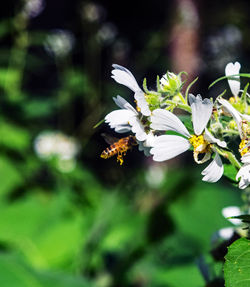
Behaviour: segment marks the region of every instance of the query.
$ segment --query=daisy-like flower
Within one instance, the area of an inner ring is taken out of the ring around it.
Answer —
[[[206,128],[208,122],[212,114],[213,104],[209,99],[202,100],[200,95],[196,96],[189,94],[189,101],[192,112],[192,118],[194,133],[194,135],[190,135],[184,124],[180,120],[177,116],[166,110],[158,109],[154,110],[151,119],[151,128],[156,130],[167,131],[174,131],[181,135],[161,135],[155,139],[153,147],[150,151],[155,161],[163,161],[168,160],[186,151],[193,146],[194,152],[194,160],[200,164],[210,159],[213,148],[213,143],[225,148],[227,144],[215,138]],[[224,168],[219,154],[215,150],[215,157],[211,163],[202,171],[203,181],[211,182],[215,182],[219,180],[223,174]],[[204,154],[203,158],[199,161],[198,157],[200,154]]]
[[[131,72],[129,70],[122,66],[115,64],[113,64],[112,76],[111,77],[117,82],[121,84],[126,86],[134,92],[134,97],[137,104],[137,109],[142,115],[146,116],[150,116],[151,112],[145,97],[145,94],[139,86],[135,78]]]
[[[240,178],[239,187],[241,189],[245,189],[250,183],[250,152],[247,153],[241,157],[241,161],[243,164],[243,165],[240,169],[236,176],[236,180],[239,180]]]
[[[250,183],[250,143],[248,138],[249,130],[248,124],[249,120],[249,116],[248,115],[244,115],[237,111],[227,100],[223,99],[218,99],[218,101],[223,107],[225,109],[231,114],[235,121],[239,132],[239,135],[241,139],[241,141],[239,145],[239,151],[242,157],[241,158],[242,166],[236,176],[236,180],[240,179],[239,186],[240,189],[245,189]]]
[[[116,132],[120,133],[124,133],[130,131],[132,131],[135,135],[137,140],[141,141],[145,141],[147,137],[147,133],[145,132],[145,128],[142,122],[143,117],[140,112],[139,112],[123,98],[119,96],[113,98],[113,99],[118,107],[120,107],[120,109],[112,111],[112,112],[105,116],[105,122],[109,124],[110,127],[115,129]]]
[[[240,91],[240,77],[238,76],[234,76],[233,79],[228,79],[228,83],[230,87],[231,91],[235,98],[237,97]],[[235,62],[234,64],[232,63],[228,63],[225,68],[225,72],[226,76],[231,76],[239,74],[241,66],[239,62]]]

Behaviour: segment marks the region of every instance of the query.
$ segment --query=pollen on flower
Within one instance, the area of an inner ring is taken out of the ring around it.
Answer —
[[[136,103],[136,110],[139,112],[141,112],[141,109],[139,108],[136,100],[133,101]]]
[[[238,101],[238,97],[230,97],[229,100],[230,103],[233,104],[237,102]]]
[[[250,147],[246,147],[247,143],[249,142],[248,139],[242,139],[242,140],[239,145],[239,151],[241,155],[242,156],[250,151]]]
[[[189,139],[189,141],[194,148],[194,151],[200,153],[205,153],[210,151],[210,143],[205,140],[203,135],[198,135],[200,136],[194,135]]]
[[[247,121],[245,120],[244,119],[241,123],[242,127],[242,131],[245,137],[247,137],[248,134],[250,134],[250,129]]]

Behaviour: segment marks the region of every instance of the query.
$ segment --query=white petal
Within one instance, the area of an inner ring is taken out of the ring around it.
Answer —
[[[237,96],[238,96],[240,89],[240,77],[238,76],[234,76],[233,79],[228,79],[228,82],[233,95],[236,97]],[[234,64],[232,63],[227,64],[225,68],[225,72],[226,76],[229,76],[239,74],[241,66],[240,63],[236,62]]]
[[[190,144],[188,140],[182,137],[173,135],[164,135],[157,137],[155,140],[154,145],[150,152],[153,156],[153,160],[158,161],[163,161],[168,160],[186,151],[190,148]]]
[[[175,131],[187,137],[190,137],[190,135],[184,124],[183,124],[177,116],[170,112],[166,110],[161,109],[157,109],[152,112],[151,121],[151,128],[157,130],[167,131],[168,130]]]
[[[127,124],[128,125],[117,125],[113,127],[116,132],[121,133],[125,133],[131,131],[131,126]]]
[[[140,151],[144,151],[145,156],[151,156],[150,151],[151,147],[153,147],[155,140],[158,137],[156,136],[151,132],[147,134],[146,139],[145,141],[139,141],[139,149]]]
[[[250,164],[244,164],[240,169],[236,176],[236,180],[238,180],[240,177],[241,179],[239,183],[239,188],[241,189],[245,189],[250,183]]]
[[[241,114],[242,118],[248,121],[249,123],[250,121],[250,116],[245,114]]]
[[[155,141],[157,137],[158,136],[156,136],[151,132],[150,131],[147,135],[147,137],[144,143],[144,146],[149,147],[153,147]]]
[[[110,127],[115,129],[116,132],[118,132],[122,133],[131,130],[130,125],[129,123],[131,119],[135,117],[135,115],[132,111],[123,109],[119,109],[121,110],[117,110],[113,111],[107,115],[106,114],[105,121],[105,122],[109,124]]]
[[[241,224],[241,220],[239,219],[229,219],[228,218],[228,217],[237,216],[241,215],[242,213],[239,207],[235,206],[229,206],[222,209],[222,215],[226,218],[228,219],[228,220],[229,221],[235,225],[237,225]]]
[[[142,90],[135,92],[135,93],[134,97],[137,103],[137,105],[139,108],[142,114],[146,116],[150,116],[151,114],[151,110],[150,112],[149,106],[145,98],[145,95],[143,91]]]
[[[136,80],[133,75],[129,70],[122,66],[115,64],[112,65],[115,69],[112,70],[112,75],[111,77],[117,82],[128,87],[129,88],[133,91],[135,92],[141,90]]]
[[[245,154],[241,157],[241,162],[245,164],[250,163],[250,152],[249,152]]]
[[[201,174],[205,176],[201,179],[204,181],[209,182],[217,182],[221,177],[223,175],[224,169],[221,159],[218,153],[216,153],[216,155],[213,161],[203,170]]]
[[[215,143],[219,146],[223,148],[226,148],[227,146],[226,142],[224,141],[220,141],[222,140],[217,139],[209,132],[207,128],[205,128],[205,132],[204,136],[205,140],[206,140],[210,143]]]
[[[121,109],[125,109],[133,111],[135,114],[139,114],[137,112],[130,103],[128,103],[125,99],[118,95],[116,98],[114,96],[113,99],[117,106],[121,108]]]
[[[213,103],[208,99],[207,98],[203,100],[202,99],[200,95],[195,96],[191,94],[189,94],[189,101],[192,111],[192,118],[194,131],[196,135],[200,135],[202,133],[206,126],[211,116],[213,107]]]
[[[243,136],[242,126],[241,124],[242,120],[239,112],[226,100],[221,98],[222,99],[218,99],[218,101],[223,107],[224,108],[231,114],[234,119],[236,123],[241,137]]]
[[[150,155],[151,157],[150,151],[150,147],[147,147],[143,145],[143,142],[139,142],[139,147],[138,145],[139,151],[143,151],[145,156],[149,157]]]
[[[230,227],[226,227],[228,228],[223,228],[218,231],[218,233],[219,237],[225,240],[228,240],[233,236],[234,232],[234,228]]]
[[[131,129],[134,134],[135,132],[135,136],[138,141],[145,141],[147,137],[147,135],[144,129],[144,127],[140,121],[137,117],[133,117],[135,118],[131,118],[130,123],[130,124],[132,127]]]

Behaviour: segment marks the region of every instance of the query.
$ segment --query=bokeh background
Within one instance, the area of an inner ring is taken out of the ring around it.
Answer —
[[[0,286],[7,287],[74,287],[78,286],[117,287],[180,287],[223,286],[222,265],[227,243],[222,244],[217,231],[231,225],[221,214],[222,208],[232,205],[242,206],[241,192],[225,179],[216,184],[202,183],[200,172],[204,168],[193,164],[192,153],[162,164],[153,162],[134,149],[125,158],[125,163],[120,167],[115,158],[105,160],[100,158],[100,154],[108,146],[100,134],[104,133],[115,134],[104,124],[94,127],[104,116],[115,108],[112,98],[118,94],[133,103],[133,95],[129,90],[113,81],[110,76],[113,62],[130,68],[141,86],[144,76],[150,88],[154,88],[157,75],[161,76],[168,71],[188,71],[188,83],[198,76],[199,80],[192,89],[193,94],[201,93],[205,97],[214,97],[228,87],[225,81],[208,90],[209,84],[224,73],[225,65],[231,61],[241,61],[243,72],[249,71],[250,39],[250,7],[247,1],[150,0],[144,1],[26,0],[7,0],[0,4],[0,222]]]

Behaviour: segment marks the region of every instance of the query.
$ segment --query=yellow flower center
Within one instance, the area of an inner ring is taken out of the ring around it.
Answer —
[[[250,133],[250,129],[247,121],[245,120],[243,120],[241,124],[242,126],[242,131],[245,138],[247,138],[247,134],[248,136]]]
[[[242,139],[242,140],[239,145],[239,151],[241,155],[242,156],[248,152],[250,151],[250,147],[246,147],[247,143],[249,142],[248,139]]]
[[[189,141],[194,148],[194,151],[200,153],[205,153],[210,151],[210,148],[211,144],[205,140],[203,135],[198,135],[200,136],[194,135],[189,139]]]
[[[193,147],[194,148],[193,155],[195,162],[199,164],[203,163],[210,159],[211,155],[211,144],[205,140],[203,135],[198,135],[200,136],[194,135],[189,139],[189,141]],[[204,154],[203,158],[199,159],[199,154]]]

